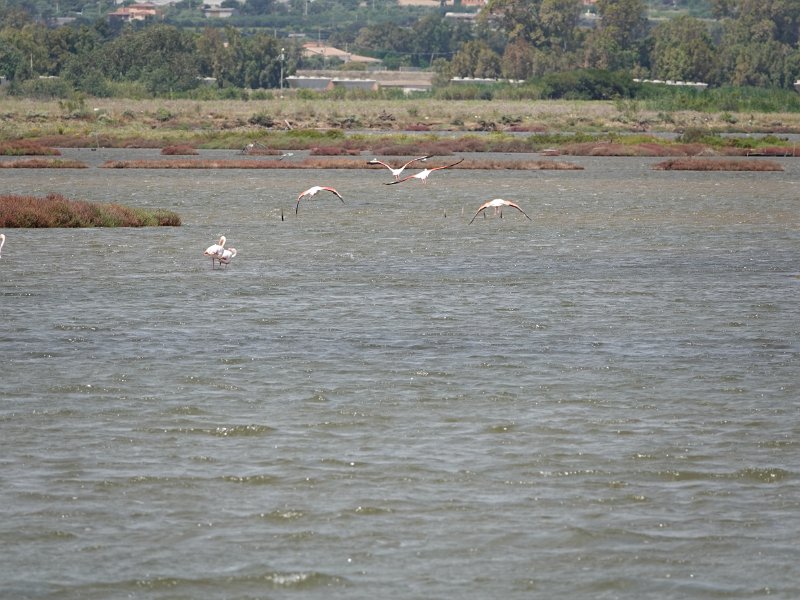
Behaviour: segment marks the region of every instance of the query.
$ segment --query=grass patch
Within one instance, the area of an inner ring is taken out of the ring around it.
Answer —
[[[122,227],[163,226],[181,226],[180,218],[176,213],[162,209],[151,210],[138,208],[132,208],[117,204],[96,203],[79,200],[69,200],[59,194],[49,194],[44,197],[17,195],[0,195],[0,227],[13,228]]]
[[[655,170],[681,170],[704,171],[784,171],[783,166],[772,161],[737,159],[717,159],[695,158],[675,158],[655,164],[651,167]]]

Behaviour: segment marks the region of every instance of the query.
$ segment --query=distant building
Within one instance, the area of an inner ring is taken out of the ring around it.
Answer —
[[[325,91],[333,88],[332,78],[324,76],[299,76],[293,75],[285,78],[290,88],[297,89],[308,89],[318,91]]]
[[[433,72],[427,71],[403,71],[369,70],[369,79],[362,79],[362,72],[358,71],[324,70],[305,70],[295,75],[287,77],[286,80],[290,88],[324,91],[338,87],[350,89],[360,89],[375,90],[383,88],[399,89],[406,93],[429,91],[432,87]]]
[[[108,13],[108,19],[112,21],[126,22],[137,21],[144,21],[148,19],[154,18],[160,14],[154,3],[142,3],[140,4],[134,4],[126,7],[122,7],[113,12]]]
[[[362,56],[345,51],[317,42],[308,42],[303,45],[303,57],[309,57],[320,56],[324,58],[335,58],[344,62],[353,62],[370,63],[374,64],[381,63],[380,59],[370,57]]]
[[[670,80],[648,79],[644,79],[634,78],[633,81],[637,83],[648,83],[682,87],[687,87],[702,90],[707,88],[709,84],[702,82],[694,82]]]
[[[229,8],[223,7],[216,6],[212,7],[204,7],[203,10],[204,16],[207,18],[229,18],[236,12],[234,8]]]
[[[372,91],[377,91],[379,88],[379,84],[374,79],[359,79],[333,78],[332,83],[333,87],[336,87],[348,89],[362,89]]]

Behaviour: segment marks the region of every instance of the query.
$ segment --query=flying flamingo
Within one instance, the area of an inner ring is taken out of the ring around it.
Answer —
[[[300,200],[306,197],[310,198],[319,192],[324,190],[332,193],[336,195],[344,203],[342,196],[332,187],[320,186],[313,186],[300,194],[297,199],[296,208],[296,214],[297,214],[299,207]]]
[[[386,163],[374,158],[366,163],[369,164],[378,164],[382,165],[390,170],[395,180],[399,179],[404,169],[413,163],[419,161],[424,161],[428,158],[431,158],[432,155],[427,155],[412,159],[407,162],[398,168],[394,168]]]
[[[456,162],[449,165],[431,168],[427,168],[420,172],[413,175],[407,176],[401,179],[386,183],[383,184],[388,185],[401,183],[410,179],[417,179],[421,180],[423,184],[427,183],[427,179],[430,174],[435,171],[452,167],[461,163],[464,159],[462,158]]]
[[[237,255],[237,250],[232,247],[231,248],[225,249],[218,253],[217,258],[220,264],[220,265],[225,264],[225,265],[229,264],[231,260]]]
[[[211,257],[212,267],[213,270],[215,259],[219,261],[219,256],[223,253],[226,240],[225,236],[221,236],[216,244],[209,246],[204,252],[205,256]]]
[[[488,201],[481,205],[469,223],[470,225],[480,213],[488,208],[494,208],[494,214],[499,214],[500,218],[502,218],[502,207],[509,206],[518,210],[530,220],[532,220],[524,211],[522,208],[513,202],[501,199],[494,199],[489,201]]]
[[[4,234],[0,234],[0,254],[3,246],[5,242],[5,236]]]

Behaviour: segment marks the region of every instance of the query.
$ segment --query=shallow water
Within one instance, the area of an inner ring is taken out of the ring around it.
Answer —
[[[442,171],[428,182],[383,186],[389,171],[0,170],[4,193],[61,193],[70,197],[176,210],[185,222],[180,228],[57,230],[9,230],[0,263],[1,353],[0,596],[11,598],[739,598],[800,596],[800,475],[798,395],[800,161],[785,158],[783,173],[696,173],[651,171],[652,158],[576,158],[584,171]],[[221,234],[240,252],[228,268],[213,269],[201,252]],[[517,201],[534,221],[513,210],[468,224],[479,204],[497,196]],[[95,165],[106,158],[158,156],[154,151],[64,151]],[[294,208],[298,192],[314,184],[335,186],[346,200],[320,194]]]

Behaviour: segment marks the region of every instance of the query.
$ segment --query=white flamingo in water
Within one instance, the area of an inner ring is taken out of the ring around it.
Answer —
[[[494,208],[494,215],[499,215],[502,219],[502,207],[509,206],[518,210],[528,219],[532,220],[524,211],[520,206],[513,202],[502,199],[493,199],[482,204],[478,209],[469,224],[471,224],[480,213],[488,208]]]
[[[422,181],[422,183],[427,183],[427,179],[430,174],[435,171],[452,167],[461,163],[464,159],[462,158],[456,162],[451,164],[438,167],[431,168],[427,168],[420,172],[413,175],[406,176],[402,179],[397,180],[390,182],[384,184],[389,185],[401,183],[410,179],[417,179]]]
[[[310,198],[316,194],[321,191],[328,191],[332,193],[338,197],[344,203],[342,196],[332,187],[320,186],[314,186],[300,193],[297,199],[296,208],[295,212],[297,213],[299,208],[299,204],[302,199],[306,197]]]
[[[0,258],[1,256],[2,248],[5,242],[5,236],[4,234],[0,234]]]
[[[233,259],[237,254],[237,250],[231,246],[230,248],[224,249],[217,255],[217,259],[220,265],[224,264],[226,265],[230,264],[231,259]]]
[[[223,234],[219,239],[217,243],[210,246],[203,252],[205,256],[211,257],[212,267],[213,269],[215,260],[219,260],[219,256],[221,255],[224,250],[224,246],[226,242],[226,238]]]
[[[399,180],[400,176],[405,169],[407,167],[413,163],[419,161],[424,161],[433,155],[427,155],[425,156],[417,157],[410,160],[398,168],[394,168],[390,166],[390,165],[375,158],[367,162],[367,164],[377,164],[382,165],[390,170],[395,180]]]

